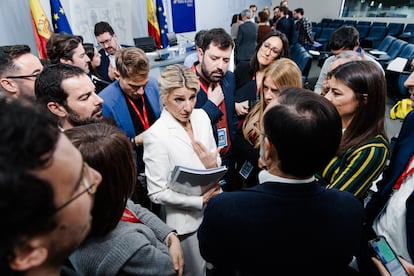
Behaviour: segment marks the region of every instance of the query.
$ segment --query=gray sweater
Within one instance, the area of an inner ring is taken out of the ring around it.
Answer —
[[[169,233],[174,230],[161,221],[157,216],[145,208],[128,200],[127,207],[144,223],[133,223],[125,221],[120,221],[115,229],[107,235],[103,237],[93,237],[86,240],[69,258],[75,269],[79,273],[83,275],[176,275],[168,249],[164,241]]]

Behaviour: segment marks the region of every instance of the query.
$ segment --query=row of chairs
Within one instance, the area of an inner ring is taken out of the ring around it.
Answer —
[[[337,28],[343,25],[350,25],[355,27],[360,25],[371,26],[369,27],[376,26],[384,26],[389,27],[390,31],[390,33],[391,31],[393,36],[397,36],[405,32],[411,32],[410,28],[412,24],[410,23],[406,25],[403,23],[389,22],[391,23],[376,21],[373,22],[369,21],[365,21],[361,20],[361,21],[354,20],[338,19],[323,18],[320,22],[312,22],[313,27],[330,27]]]
[[[388,35],[387,35],[379,45],[377,49],[375,49],[368,51],[384,68],[386,73],[388,85],[388,91],[398,98],[405,97],[409,96],[408,91],[404,86],[404,83],[410,74],[410,70],[411,60],[414,56],[414,44],[408,42],[404,40]],[[387,69],[390,63],[397,58],[402,58],[407,60],[405,68],[400,72],[388,71]]]
[[[360,35],[360,43],[363,48],[376,48],[387,35],[393,36],[411,43],[414,43],[414,23],[407,23],[404,29],[404,23],[391,23],[387,24],[383,22],[375,22],[372,24],[366,24],[372,22],[366,21],[359,21],[355,26],[358,31]],[[316,26],[312,28],[313,38],[323,45],[319,48],[323,51],[329,50],[328,45],[329,39],[331,35],[337,27],[320,27]]]

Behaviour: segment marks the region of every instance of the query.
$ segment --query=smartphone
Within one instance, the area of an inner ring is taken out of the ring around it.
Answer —
[[[374,254],[378,257],[389,273],[393,276],[404,276],[408,275],[405,269],[399,260],[397,256],[386,240],[384,236],[379,236],[369,241],[369,245],[374,252]]]

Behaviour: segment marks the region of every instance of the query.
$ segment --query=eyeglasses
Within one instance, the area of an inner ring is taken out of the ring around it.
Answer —
[[[276,56],[280,54],[280,50],[275,47],[272,48],[270,43],[266,42],[262,44],[262,48],[266,51],[270,50],[274,57],[275,56]]]
[[[23,79],[30,78],[34,77],[32,78],[37,78],[40,73],[38,73],[40,72],[28,75],[22,75],[12,76],[8,76],[5,78],[18,79]]]
[[[85,162],[83,164],[83,169],[82,180],[81,180],[85,188],[85,190],[84,190],[73,197],[63,204],[54,210],[57,212],[64,208],[81,196],[86,193],[88,193],[91,195],[95,194],[97,190],[98,185],[97,184],[92,173],[92,170],[89,165]]]
[[[110,43],[111,42],[113,37],[111,36],[110,38],[105,40],[101,42],[99,40],[99,44],[102,46],[106,46],[105,45]]]

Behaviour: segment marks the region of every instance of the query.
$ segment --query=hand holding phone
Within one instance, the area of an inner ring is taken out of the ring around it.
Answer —
[[[405,269],[399,260],[398,257],[393,250],[386,240],[384,236],[378,236],[368,242],[370,247],[373,251],[375,255],[381,262],[387,270],[392,276],[406,276],[408,275]]]

